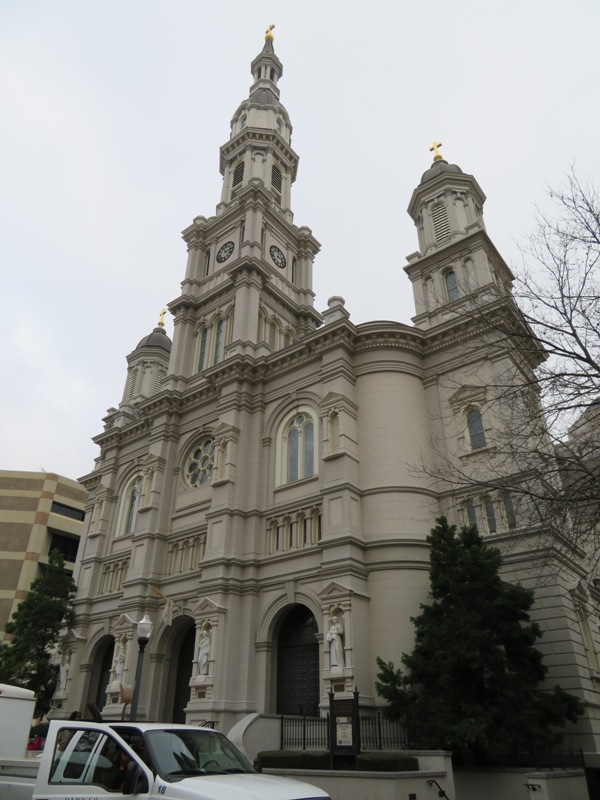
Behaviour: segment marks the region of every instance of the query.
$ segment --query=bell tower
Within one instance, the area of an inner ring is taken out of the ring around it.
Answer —
[[[419,327],[425,329],[452,319],[466,310],[466,305],[488,303],[499,296],[510,294],[513,275],[487,234],[483,217],[483,207],[486,197],[473,175],[465,174],[460,167],[445,160],[439,151],[441,143],[435,141],[429,149],[435,153],[432,165],[422,176],[418,187],[414,190],[408,209],[417,229],[419,250],[407,257],[408,264],[405,269],[413,285],[416,313],[413,321]]]
[[[187,380],[214,367],[234,354],[261,357],[294,343],[315,329],[323,321],[313,306],[312,274],[314,258],[321,247],[308,228],[295,226],[291,206],[291,188],[297,174],[298,156],[291,147],[292,127],[289,115],[280,100],[279,82],[284,69],[274,50],[273,25],[266,30],[263,49],[251,63],[253,81],[247,98],[238,107],[231,120],[230,137],[220,150],[220,169],[223,179],[221,198],[214,217],[198,216],[182,234],[188,248],[188,261],[181,296],[168,305],[176,319],[169,375]]]
[[[249,97],[240,104],[231,121],[231,138],[221,149],[220,169],[223,176],[222,199],[216,213],[222,213],[230,202],[253,180],[258,180],[270,191],[275,202],[284,210],[286,217],[291,223],[293,216],[290,210],[291,186],[297,175],[298,157],[291,147],[292,127],[288,113],[281,103],[278,82],[283,73],[283,66],[274,51],[272,25],[265,34],[265,43],[262,51],[252,62],[251,69],[254,80],[249,92]]]

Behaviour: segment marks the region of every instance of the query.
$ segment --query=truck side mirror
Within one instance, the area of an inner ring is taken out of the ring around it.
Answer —
[[[149,786],[148,779],[145,773],[134,761],[130,761],[127,765],[125,771],[122,793],[126,795],[145,793],[149,792]]]

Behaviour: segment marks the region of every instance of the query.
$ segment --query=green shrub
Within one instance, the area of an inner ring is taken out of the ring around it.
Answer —
[[[363,753],[356,757],[356,769],[362,771],[383,771],[387,772],[406,771],[418,771],[418,759],[413,756],[409,756],[400,752],[387,752],[378,751]]]
[[[316,769],[325,770],[330,769],[330,753],[327,751],[263,751],[258,754],[255,764],[256,767],[264,768],[285,769]]]
[[[418,758],[399,752],[368,752],[357,756],[349,755],[337,755],[333,757],[333,767],[329,751],[260,751],[254,764],[256,768],[322,770],[329,770],[392,771],[418,771]]]

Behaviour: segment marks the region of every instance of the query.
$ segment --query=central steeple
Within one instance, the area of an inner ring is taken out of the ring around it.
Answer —
[[[248,96],[232,115],[230,139],[220,148],[220,170],[223,176],[221,199],[213,217],[198,216],[182,233],[188,247],[188,263],[181,296],[168,306],[176,318],[169,374],[184,381],[219,370],[221,363],[236,356],[261,358],[292,345],[314,330],[323,320],[313,306],[312,275],[313,261],[320,247],[309,228],[295,226],[291,207],[291,186],[297,175],[298,157],[291,147],[292,126],[287,111],[281,103],[278,83],[284,70],[274,51],[272,25],[266,32],[263,49],[251,63],[253,80]]]
[[[283,66],[274,51],[272,25],[265,34],[264,48],[251,63],[251,70],[254,81],[249,90],[249,97],[240,104],[232,117],[230,139],[220,150],[220,170],[224,178],[221,201],[217,214],[222,213],[230,202],[253,180],[258,180],[268,189],[288,220],[292,221],[290,206],[291,185],[296,177],[298,157],[291,147],[292,126],[287,111],[280,101],[278,82],[283,73]]]

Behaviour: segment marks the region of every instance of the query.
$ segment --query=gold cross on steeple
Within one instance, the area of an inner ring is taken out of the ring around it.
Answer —
[[[275,26],[274,24],[270,24],[267,29],[265,33],[265,40],[274,40],[274,36],[273,32],[272,32]]]
[[[443,160],[443,156],[439,153],[439,149],[443,144],[434,140],[432,146],[430,146],[429,150],[434,153],[434,161]]]
[[[159,316],[158,325],[158,327],[164,327],[164,319],[167,312],[168,311],[164,308],[163,308]]]

